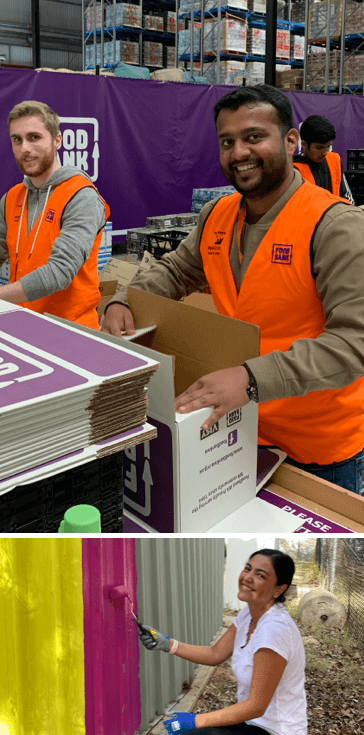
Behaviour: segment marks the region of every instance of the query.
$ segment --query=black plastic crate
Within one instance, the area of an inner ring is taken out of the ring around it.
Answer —
[[[123,496],[123,451],[107,456],[28,485],[16,487],[11,491],[0,496],[0,533],[56,533],[66,510],[71,507],[82,503],[93,505],[101,511],[101,532],[122,532]]]
[[[186,230],[172,229],[174,230],[160,230],[146,235],[147,243],[147,250],[157,259],[161,259],[164,254],[176,250],[181,241],[187,237],[188,233]]]
[[[345,177],[355,199],[355,194],[362,196],[364,193],[364,170],[360,171],[354,171],[350,170],[345,172]]]
[[[364,149],[347,149],[347,170],[360,170],[364,169]]]

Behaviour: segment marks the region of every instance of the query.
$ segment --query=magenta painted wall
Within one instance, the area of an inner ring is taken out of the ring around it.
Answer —
[[[126,597],[115,600],[110,599],[109,593],[112,588],[121,585],[126,587],[134,604],[134,612],[137,612],[136,597],[136,588],[137,578],[135,560],[135,539],[89,539],[83,538],[82,545],[84,619],[85,685],[85,711],[86,735],[134,735],[140,724],[139,650],[137,628],[131,616],[131,601]]]

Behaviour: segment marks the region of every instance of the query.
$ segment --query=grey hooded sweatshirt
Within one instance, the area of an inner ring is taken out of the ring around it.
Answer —
[[[91,188],[84,188],[77,192],[66,206],[62,215],[60,235],[54,241],[47,263],[21,278],[20,281],[29,302],[52,294],[67,288],[89,256],[96,236],[105,223],[105,208],[95,190]],[[74,176],[80,174],[90,181],[88,174],[72,166],[64,166],[57,169],[49,180],[39,189],[34,187],[29,177],[25,176],[23,182],[29,191],[28,196],[28,215],[27,230],[28,234],[43,208],[45,203],[49,186],[49,197],[57,185]],[[0,266],[8,259],[8,251],[6,241],[5,203],[6,195],[0,200]]]

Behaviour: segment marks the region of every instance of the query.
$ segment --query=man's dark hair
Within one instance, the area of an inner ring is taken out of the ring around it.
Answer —
[[[217,117],[222,109],[230,109],[237,110],[240,106],[251,103],[256,104],[263,103],[267,103],[273,106],[276,112],[277,122],[281,128],[282,138],[286,135],[289,130],[293,128],[292,111],[291,105],[286,95],[281,91],[269,85],[263,84],[252,86],[246,86],[232,91],[227,94],[218,101],[214,108],[214,119],[216,125]]]
[[[300,128],[300,134],[301,140],[305,141],[309,147],[313,143],[319,143],[323,144],[335,139],[336,133],[334,126],[324,117],[319,115],[312,115],[304,120]]]

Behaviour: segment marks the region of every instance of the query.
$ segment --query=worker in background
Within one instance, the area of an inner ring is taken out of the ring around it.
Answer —
[[[8,118],[8,128],[16,162],[24,176],[23,182],[11,188],[0,200],[0,266],[8,257],[10,261],[10,283],[0,287],[0,299],[26,307],[39,313],[49,313],[97,329],[99,325],[96,309],[99,299],[97,257],[104,225],[111,211],[85,172],[71,166],[60,167],[57,158],[57,151],[63,141],[59,129],[59,118],[46,104],[36,101],[25,101],[13,107]]]
[[[260,326],[260,356],[247,360],[243,366],[235,366],[203,376],[176,399],[176,410],[183,414],[211,405],[214,409],[201,428],[208,429],[226,413],[243,406],[251,400],[259,402],[259,444],[278,447],[288,454],[288,462],[349,490],[361,492],[364,463],[364,293],[362,284],[364,268],[364,212],[348,202],[304,180],[291,162],[300,136],[292,123],[292,108],[285,93],[266,85],[239,88],[222,97],[214,108],[222,171],[238,192],[209,202],[201,210],[197,225],[178,247],[132,281],[134,287],[177,300],[209,285],[218,313]],[[121,329],[133,334],[134,326],[125,289],[107,304],[103,331],[120,337]]]
[[[304,153],[294,155],[293,161],[295,166],[300,172],[303,178],[339,196],[346,198],[353,204],[355,203],[351,192],[342,169],[342,164],[340,156],[330,150],[336,135],[335,127],[324,117],[319,115],[312,115],[305,119],[300,127],[301,145]]]

